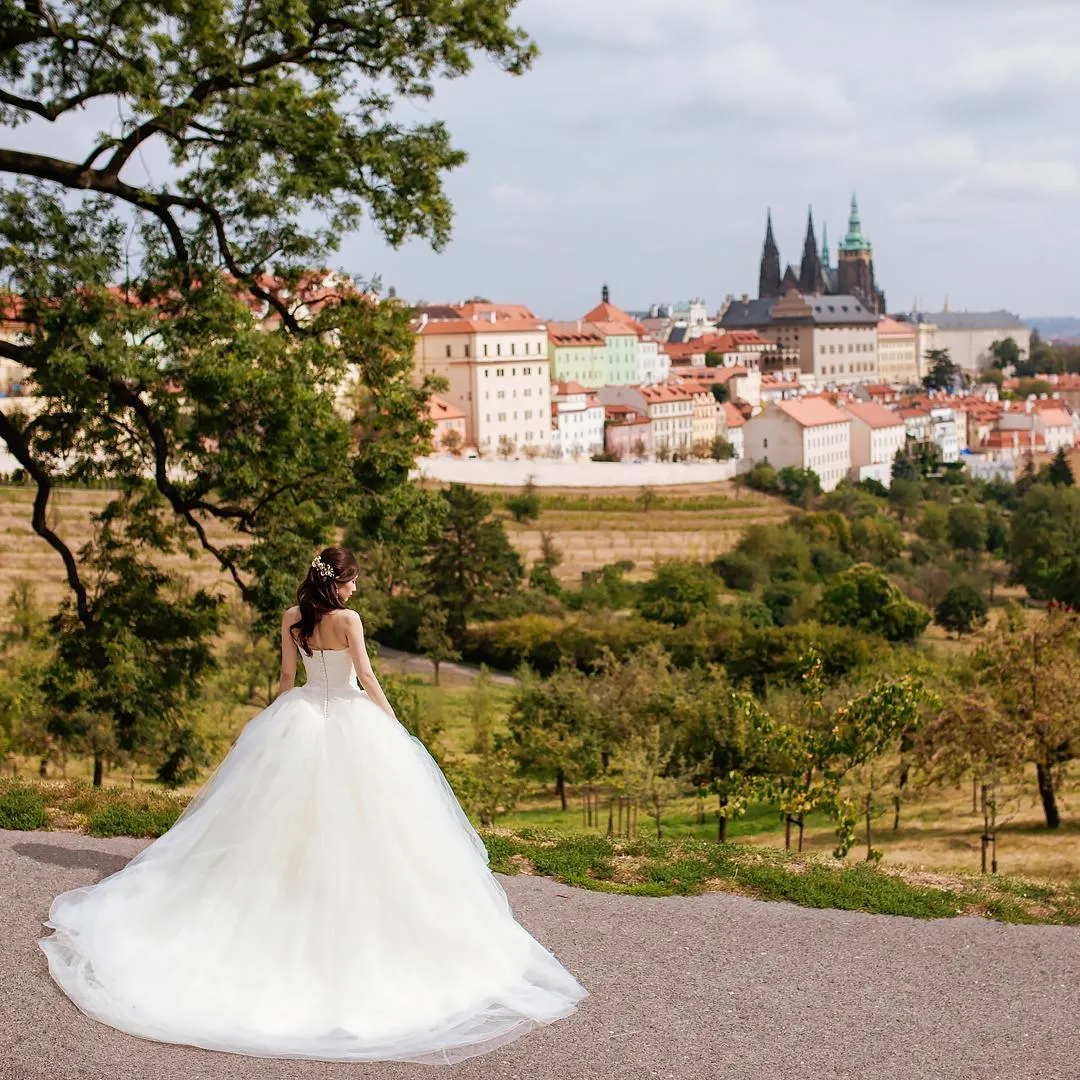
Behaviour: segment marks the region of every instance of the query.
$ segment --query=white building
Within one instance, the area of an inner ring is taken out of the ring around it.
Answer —
[[[722,404],[724,427],[722,434],[734,448],[736,460],[741,459],[745,456],[744,437],[745,418],[735,405],[729,401]]]
[[[778,470],[787,467],[812,469],[818,476],[823,490],[830,491],[851,471],[851,420],[846,414],[822,397],[804,397],[797,400],[780,401],[769,405],[745,424],[743,431],[745,457],[754,462],[767,461]]]
[[[694,399],[691,393],[675,385],[651,385],[639,387],[611,386],[602,387],[597,390],[598,399],[606,405],[625,405],[648,417],[652,431],[652,444],[656,453],[665,451],[686,454],[692,449],[693,440]]]
[[[852,477],[858,481],[874,479],[887,488],[891,485],[891,469],[897,453],[906,447],[906,427],[904,421],[894,412],[874,402],[847,401],[839,407],[851,418],[851,453]]]
[[[450,385],[440,395],[466,414],[466,441],[482,454],[529,452],[530,446],[546,455],[551,428],[549,381],[548,335],[546,325],[523,306],[474,302],[435,310],[435,319],[422,309],[415,326],[416,340],[414,367],[419,378],[428,373],[444,376]]]
[[[937,446],[944,464],[959,461],[961,441],[961,427],[963,427],[963,441],[966,446],[966,417],[962,422],[958,417],[957,410],[949,406],[914,406],[906,408],[897,408],[896,413],[905,423],[908,444],[931,443]]]
[[[1061,404],[1049,401],[1041,402],[1028,400],[1021,409],[1008,409],[1001,412],[997,424],[999,430],[1007,432],[1034,432],[1041,436],[1046,453],[1054,454],[1060,449],[1071,450],[1075,444],[1074,416]]]
[[[575,458],[601,452],[605,449],[604,425],[605,415],[604,405],[597,399],[595,393],[572,381],[561,381],[551,386],[551,403],[552,424],[550,453],[554,457]]]
[[[923,374],[918,362],[917,335],[915,327],[911,324],[885,317],[877,324],[879,369],[881,381],[889,385],[908,386],[919,384]]]
[[[917,330],[918,361],[923,375],[928,370],[927,353],[932,349],[948,349],[951,360],[963,370],[974,373],[981,372],[992,366],[995,358],[990,350],[991,344],[1012,337],[1025,357],[1029,354],[1031,331],[1019,317],[1007,311],[979,312],[955,312],[947,309],[936,313],[917,311],[899,316],[903,321],[913,324]]]

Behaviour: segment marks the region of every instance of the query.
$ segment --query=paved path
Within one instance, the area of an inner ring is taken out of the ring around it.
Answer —
[[[1076,1080],[1080,1075],[1080,931],[1073,928],[1009,926],[967,917],[931,922],[793,907],[721,894],[658,898],[617,896],[575,889],[538,877],[501,877],[521,923],[557,954],[592,992],[577,1013],[483,1056],[446,1067],[399,1063],[336,1064],[249,1058],[141,1041],[85,1019],[52,983],[35,941],[52,895],[118,870],[146,841],[0,831],[0,1079],[12,1080],[406,1080],[444,1076],[460,1080],[880,1080]]]
[[[420,675],[433,680],[434,668],[432,662],[423,656],[379,644],[378,658],[396,673]],[[480,666],[457,662],[445,661],[440,665],[440,678],[443,683],[472,683],[479,676]],[[518,681],[514,676],[492,670],[489,673],[492,683],[504,685],[517,685]]]

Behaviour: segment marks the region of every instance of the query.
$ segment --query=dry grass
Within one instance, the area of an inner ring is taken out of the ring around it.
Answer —
[[[971,786],[929,793],[902,806],[900,829],[892,831],[893,812],[891,808],[872,821],[872,843],[884,851],[884,865],[901,864],[929,873],[975,872],[980,869],[982,821],[981,813],[973,813]],[[1036,792],[1033,768],[1023,784],[1005,794],[999,816],[997,851],[1000,872],[1059,880],[1080,880],[1080,821],[1073,816],[1080,805],[1074,780],[1059,799],[1063,822],[1057,830],[1048,830]],[[835,845],[835,835],[831,825],[808,826],[804,840],[805,851],[829,853]],[[750,844],[770,846],[783,845],[783,830],[779,827],[743,838]],[[860,823],[859,840],[851,855],[860,859],[865,850],[865,835]]]

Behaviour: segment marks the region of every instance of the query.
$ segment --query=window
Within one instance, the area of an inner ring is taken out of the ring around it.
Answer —
[[[485,394],[484,395],[486,401],[490,398],[490,392],[486,391],[485,390]]]
[[[511,343],[511,355],[514,355],[516,352],[516,347],[515,343]]]
[[[484,369],[484,374],[485,378],[490,376],[490,369]],[[486,346],[485,348],[485,353],[486,351]]]
[[[496,368],[496,376],[501,377],[505,376],[505,368]]]
[[[486,356],[488,355],[488,346],[486,342],[483,346],[483,355]]]
[[[445,353],[447,358],[452,357],[452,347],[448,343],[445,347]]]
[[[525,388],[523,391],[523,397],[530,397],[532,393],[531,388]]]
[[[470,356],[470,346],[467,342],[464,346],[464,356],[469,359]]]
[[[496,345],[496,354],[497,356],[501,356],[501,343],[497,344]]]
[[[528,420],[532,420],[532,410],[530,409],[524,411],[524,419]]]
[[[505,391],[500,389],[497,393],[497,399],[501,400],[505,398]]]
[[[506,418],[506,412],[501,412],[497,414],[498,421],[505,422]]]

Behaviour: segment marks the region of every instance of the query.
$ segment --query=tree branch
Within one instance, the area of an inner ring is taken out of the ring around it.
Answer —
[[[79,618],[88,629],[92,622],[86,590],[79,573],[77,562],[71,550],[48,524],[46,510],[52,487],[52,480],[48,472],[33,456],[25,436],[8,416],[0,410],[0,436],[13,454],[37,485],[33,508],[32,525],[36,533],[58,552],[64,564],[68,582],[75,596]]]

